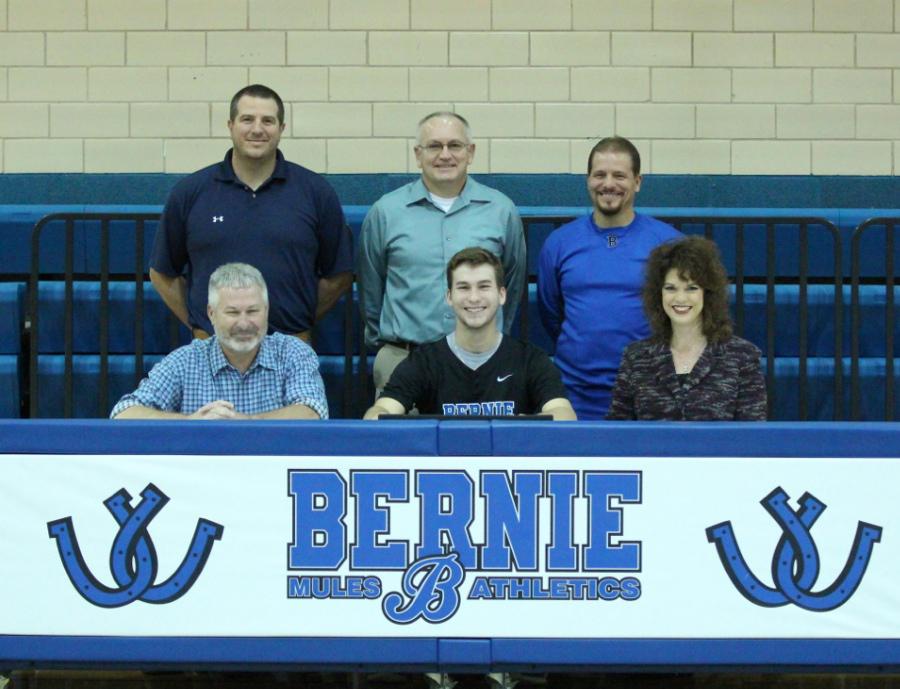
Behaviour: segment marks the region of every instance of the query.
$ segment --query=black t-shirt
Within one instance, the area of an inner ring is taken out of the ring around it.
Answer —
[[[498,349],[490,359],[475,370],[470,369],[452,352],[445,338],[418,348],[405,360],[398,365],[384,389],[383,396],[397,400],[408,410],[414,406],[423,414],[470,415],[510,415],[539,413],[548,400],[567,396],[559,373],[546,353],[538,347],[504,336]]]

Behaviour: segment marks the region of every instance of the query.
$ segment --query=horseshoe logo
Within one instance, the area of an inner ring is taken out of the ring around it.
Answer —
[[[809,493],[804,493],[798,501],[800,507],[796,511],[788,505],[789,495],[779,486],[762,500],[761,504],[784,532],[775,547],[771,567],[774,587],[766,585],[751,570],[740,551],[730,520],[709,527],[706,531],[708,541],[715,544],[721,562],[733,584],[742,595],[753,603],[765,607],[777,607],[792,603],[807,610],[821,612],[832,610],[844,604],[857,589],[867,568],[875,544],[881,540],[882,527],[859,521],[849,556],[842,571],[831,585],[818,592],[812,592],[819,574],[819,553],[810,531],[816,521],[826,509],[826,505]]]
[[[107,608],[121,607],[137,600],[155,604],[169,603],[184,595],[192,586],[201,572],[216,540],[220,540],[224,529],[222,525],[202,518],[198,520],[190,546],[180,565],[172,575],[160,584],[155,584],[158,571],[158,560],[153,542],[148,532],[149,524],[170,499],[151,482],[141,493],[141,499],[135,508],[131,506],[132,496],[123,488],[105,500],[104,504],[119,526],[110,554],[110,570],[118,588],[111,588],[99,581],[87,567],[80,549],[71,516],[48,522],[48,535],[56,540],[58,551],[67,575],[79,594],[92,604]]]

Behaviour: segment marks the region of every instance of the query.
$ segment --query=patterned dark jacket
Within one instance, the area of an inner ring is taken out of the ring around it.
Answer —
[[[732,337],[723,343],[708,345],[690,373],[678,379],[669,346],[648,339],[633,343],[625,349],[615,384],[610,410],[606,418],[610,420],[678,420],[701,421],[726,420],[765,420],[767,403],[765,383],[760,368],[760,350],[750,342],[737,337]]]

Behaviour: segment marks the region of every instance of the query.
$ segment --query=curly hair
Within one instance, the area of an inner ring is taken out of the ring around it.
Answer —
[[[733,331],[728,309],[728,277],[715,243],[700,236],[688,236],[658,246],[651,252],[646,265],[643,292],[643,306],[653,334],[653,339],[669,344],[672,334],[671,323],[662,306],[662,291],[666,275],[670,270],[675,269],[682,280],[690,280],[703,288],[702,331],[709,342],[716,343],[729,339]]]

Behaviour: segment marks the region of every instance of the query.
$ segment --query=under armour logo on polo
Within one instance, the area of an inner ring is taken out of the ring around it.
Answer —
[[[607,238],[607,242],[608,248],[614,248],[618,245],[617,244],[618,237],[614,235],[608,235]]]
[[[507,374],[507,375],[500,377],[502,376],[497,376],[496,380],[499,383],[503,382],[509,378],[514,374]]]
[[[213,223],[220,222],[224,222],[224,216],[220,215],[221,216],[214,216],[212,217],[212,221]]]

